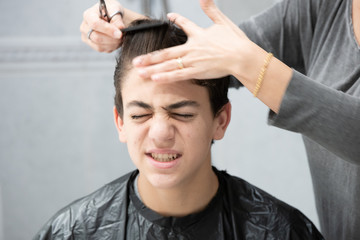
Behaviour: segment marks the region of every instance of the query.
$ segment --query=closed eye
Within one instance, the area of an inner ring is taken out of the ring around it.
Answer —
[[[176,118],[186,119],[190,119],[194,117],[194,114],[188,114],[190,113],[185,114],[175,113],[171,113],[170,116]]]
[[[139,115],[131,115],[131,119],[136,120],[144,118],[149,117],[152,115],[150,114],[143,114]]]

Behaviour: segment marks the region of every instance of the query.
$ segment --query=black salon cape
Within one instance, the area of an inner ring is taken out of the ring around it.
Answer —
[[[219,189],[215,196],[204,210],[198,213],[179,218],[161,216],[145,206],[136,195],[133,188],[133,183],[138,171],[130,173],[110,183],[93,193],[72,203],[57,213],[37,234],[33,239],[98,239],[105,240],[126,239],[133,240],[142,239],[153,240],[170,239],[183,240],[187,239],[191,240],[250,239],[258,240],[265,239],[297,239],[306,240],[323,238],[312,222],[296,209],[278,200],[272,196],[241,179],[227,174],[214,168],[219,180]]]

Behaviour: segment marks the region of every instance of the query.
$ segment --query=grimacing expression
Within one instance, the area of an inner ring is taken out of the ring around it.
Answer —
[[[207,88],[193,83],[193,81],[183,81],[165,84],[158,83],[139,77],[136,69],[130,69],[126,75],[126,80],[122,83],[123,117],[118,112],[114,107],[115,120],[120,140],[127,143],[129,155],[140,172],[140,177],[147,181],[153,186],[159,188],[169,188],[191,183],[195,179],[200,176],[202,172],[208,171],[211,166],[211,142],[222,138],[230,120],[231,106],[228,102],[218,114],[214,116],[210,102]]]

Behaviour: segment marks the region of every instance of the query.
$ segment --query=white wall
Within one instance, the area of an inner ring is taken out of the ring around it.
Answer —
[[[115,178],[134,168],[128,157],[126,147],[118,142],[112,116],[114,55],[96,53],[80,41],[79,27],[82,17],[82,11],[97,1],[13,0],[0,2],[0,9],[5,9],[0,16],[0,131],[0,239],[29,239],[51,215],[68,203],[96,189]],[[224,140],[216,143],[213,150],[214,164],[221,169],[226,169],[231,173],[239,176],[260,187],[303,211],[311,219],[317,223],[310,177],[303,145],[298,135],[267,126],[266,121],[267,109],[244,89],[237,91],[231,89],[230,96],[233,106],[233,119]],[[235,21],[239,21],[271,4],[272,1],[231,0],[219,1],[218,5]],[[171,9],[184,15],[204,27],[209,26],[210,21],[201,11],[197,1],[171,0],[169,5]],[[134,10],[140,10],[139,1],[124,0],[122,4]],[[156,16],[160,15],[159,2],[155,1],[154,11]]]

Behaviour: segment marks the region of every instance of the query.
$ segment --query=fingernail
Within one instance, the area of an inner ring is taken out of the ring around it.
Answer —
[[[175,14],[173,13],[168,13],[167,16],[169,18],[170,18]]]
[[[154,81],[159,81],[159,76],[155,74],[151,76],[151,79]]]
[[[121,31],[120,30],[116,30],[116,32],[115,30],[113,35],[116,39],[120,39],[121,37]]]
[[[138,72],[141,77],[147,77],[147,71],[144,69],[139,69]]]
[[[141,57],[137,57],[133,59],[133,64],[136,65],[141,65],[141,64],[143,60]]]

